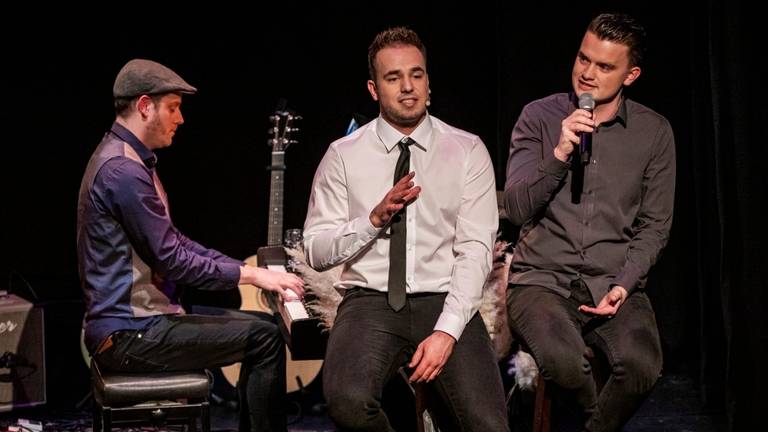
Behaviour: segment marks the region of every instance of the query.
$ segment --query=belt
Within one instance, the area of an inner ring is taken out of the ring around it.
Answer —
[[[387,291],[380,291],[375,289],[364,287],[354,286],[345,290],[348,294],[357,291],[361,291],[373,294],[387,295]],[[419,291],[421,292],[410,293],[406,293],[407,298],[413,298],[433,296],[443,295],[447,295],[447,292],[431,292]]]

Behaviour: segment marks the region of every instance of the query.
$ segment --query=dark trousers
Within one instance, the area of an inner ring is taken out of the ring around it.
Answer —
[[[386,293],[358,288],[347,291],[338,309],[338,313],[330,335],[324,366],[323,385],[330,416],[341,430],[368,431],[393,431],[392,427],[381,407],[381,397],[384,386],[404,363],[408,362],[418,344],[433,332],[433,327],[443,307],[446,294],[435,294],[408,296],[405,307],[397,313],[388,306]],[[456,345],[442,373],[430,385],[452,414],[448,424],[439,421],[441,430],[481,431],[485,432],[508,431],[503,389],[500,375],[487,332],[480,316],[476,314],[470,321]]]
[[[113,346],[94,357],[98,364],[107,370],[129,372],[175,371],[219,367],[237,362],[242,362],[238,386],[241,408],[240,431],[286,431],[285,394],[285,349],[278,327],[267,314],[253,314],[214,308],[205,308],[204,312],[219,315],[165,315],[156,325],[141,331],[123,331],[113,334]]]
[[[662,355],[659,336],[653,310],[646,294],[639,291],[631,294],[613,318],[593,318],[577,310],[580,304],[594,305],[586,286],[580,280],[571,284],[571,298],[566,298],[547,288],[527,285],[512,285],[507,294],[509,321],[513,333],[520,337],[530,349],[545,379],[556,384],[567,393],[572,393],[586,416],[585,429],[591,431],[619,431],[640,406],[658,378],[662,365]],[[586,345],[595,346],[604,353],[610,365],[610,376],[598,396],[590,365],[585,355]]]

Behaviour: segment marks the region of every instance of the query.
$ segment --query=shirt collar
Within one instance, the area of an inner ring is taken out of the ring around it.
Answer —
[[[378,137],[389,153],[397,144],[401,140],[406,136],[392,126],[380,116],[376,120],[376,132]],[[409,136],[416,142],[415,146],[425,151],[428,151],[432,136],[432,125],[431,116],[427,114],[424,119]]]
[[[157,163],[157,157],[152,150],[148,149],[133,133],[122,125],[116,122],[114,122],[110,130],[111,134],[112,133],[123,141],[129,144],[139,156],[147,168],[154,168]]]
[[[620,121],[625,128],[627,127],[627,119],[628,113],[627,109],[626,98],[622,95],[620,104],[616,114],[615,118],[610,121]]]
[[[613,118],[607,120],[602,122],[601,126],[608,126],[614,123],[618,122],[626,128],[627,126],[627,115],[626,98],[622,94],[620,103],[616,113]],[[574,92],[570,92],[570,98],[574,106],[574,107],[578,108],[578,98]]]

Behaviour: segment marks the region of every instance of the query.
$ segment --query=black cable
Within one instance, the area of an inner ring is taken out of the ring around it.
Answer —
[[[21,273],[14,269],[11,269],[9,273],[8,280],[8,294],[12,293],[12,286],[13,276],[15,275],[23,281],[28,290],[32,294],[35,303],[39,302],[39,297],[31,285]]]

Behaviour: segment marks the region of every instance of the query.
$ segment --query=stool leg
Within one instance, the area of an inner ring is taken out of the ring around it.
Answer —
[[[548,394],[545,381],[539,373],[537,380],[535,394],[534,419],[533,430],[535,432],[550,432],[551,400]]]
[[[209,402],[205,401],[206,402],[202,402],[201,411],[201,426],[202,432],[210,432],[210,415]]]
[[[108,407],[103,407],[101,411],[101,421],[104,432],[111,432],[112,428],[112,423],[111,419],[112,415],[111,409]]]
[[[102,413],[100,408],[95,402],[93,405],[92,422],[93,432],[102,432],[103,428],[101,418],[102,420]]]
[[[424,417],[424,413],[427,409],[426,398],[425,390],[423,384],[415,384],[414,387],[415,407],[416,415],[417,432],[425,432]]]

